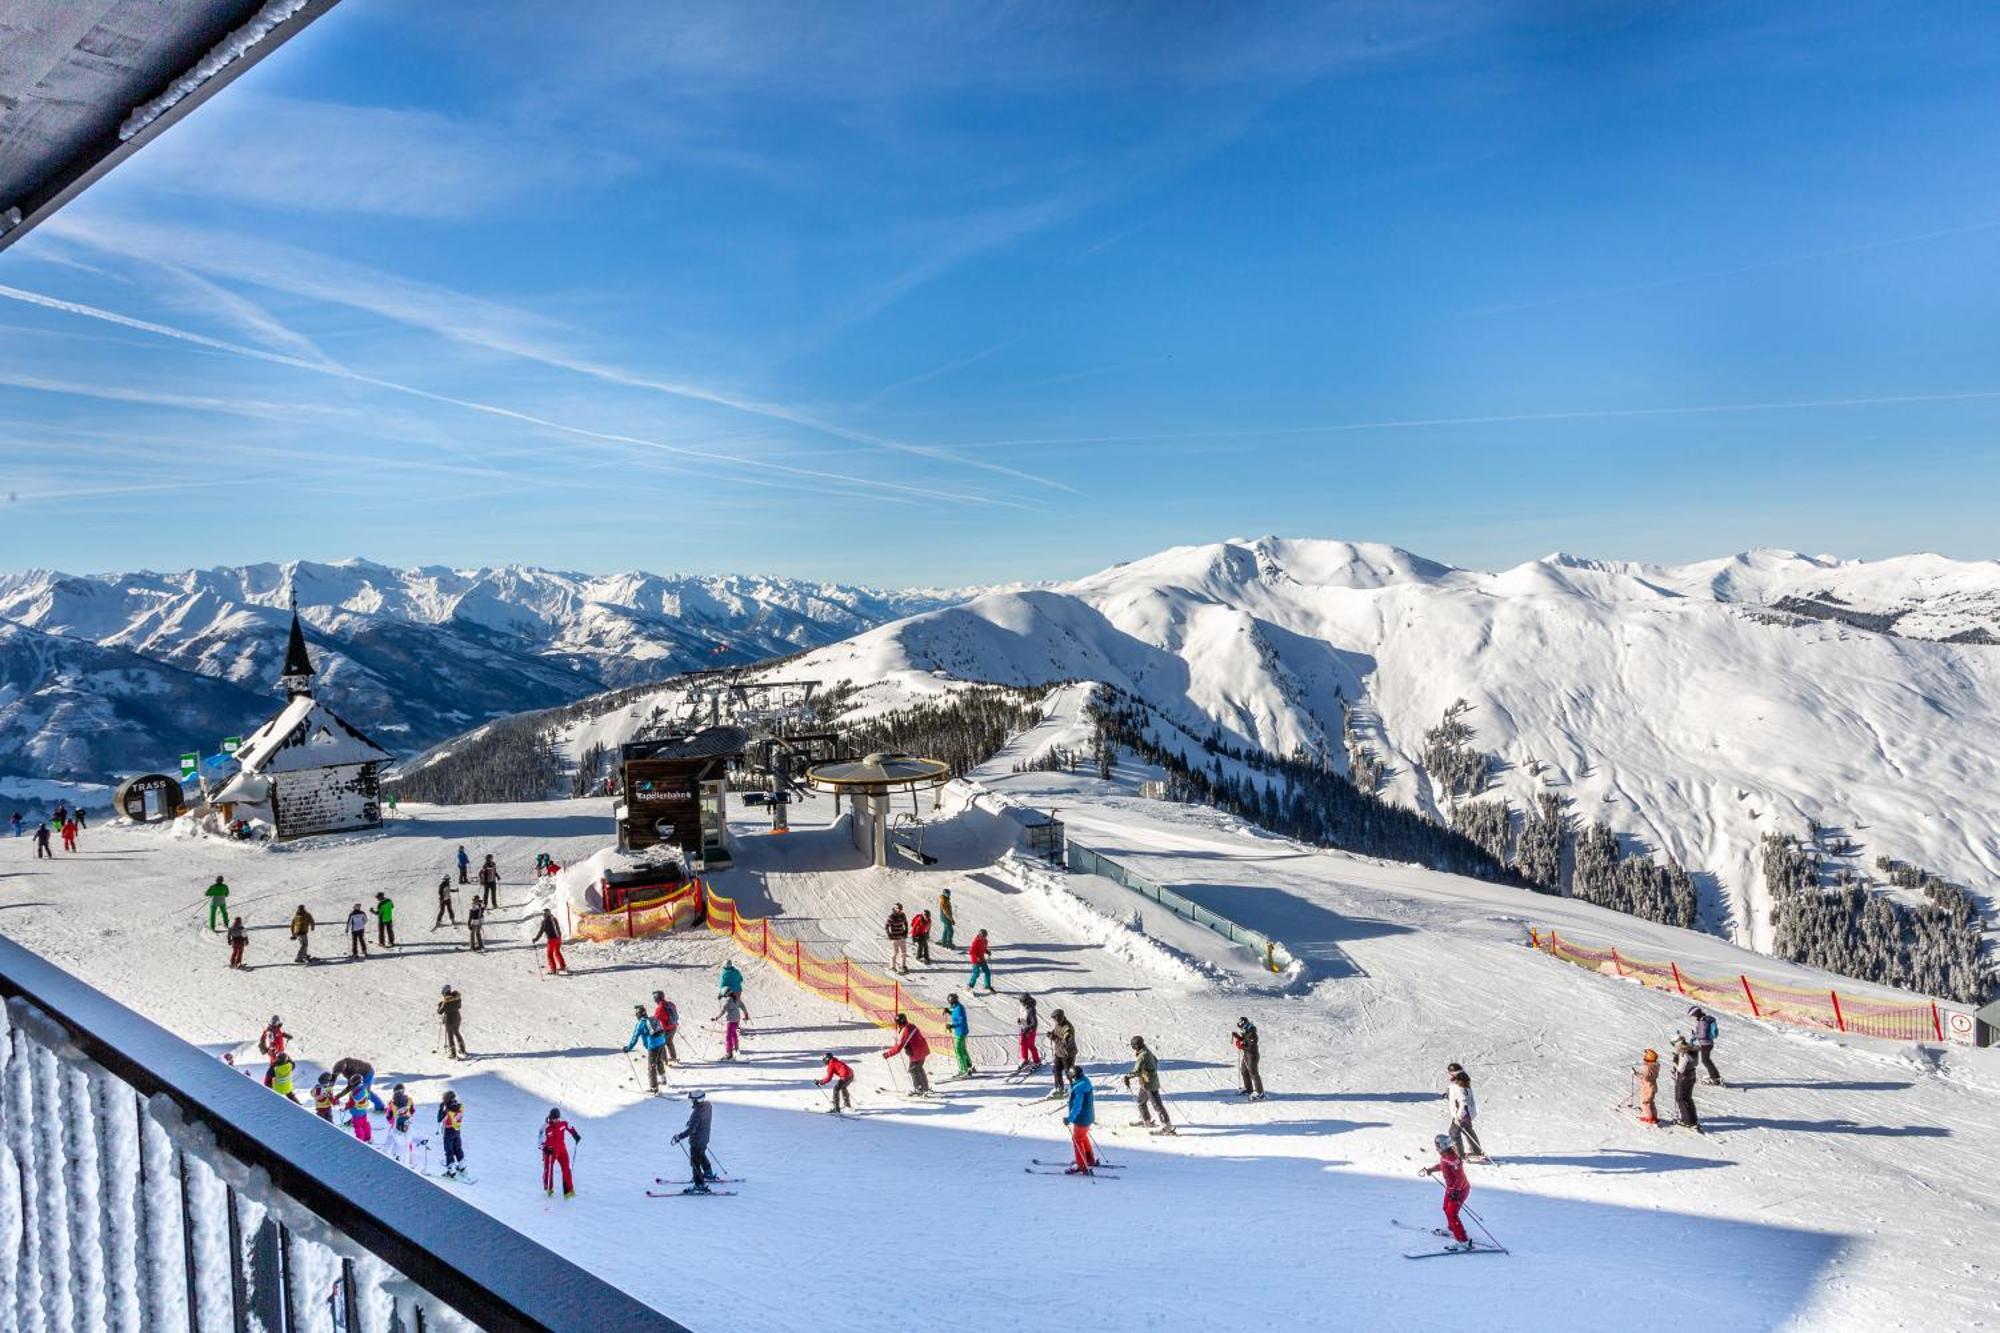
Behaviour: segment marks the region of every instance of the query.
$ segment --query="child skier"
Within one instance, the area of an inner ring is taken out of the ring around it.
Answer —
[[[540,1134],[540,1143],[543,1156],[545,1193],[551,1196],[555,1193],[554,1183],[556,1172],[560,1171],[564,1199],[573,1198],[575,1193],[568,1144],[563,1138],[566,1133],[571,1141],[580,1144],[580,1134],[562,1118],[559,1109],[551,1108]]]
[[[1447,1135],[1439,1134],[1432,1140],[1440,1158],[1434,1165],[1419,1169],[1419,1174],[1439,1177],[1444,1187],[1443,1208],[1446,1224],[1455,1242],[1446,1249],[1454,1251],[1470,1250],[1474,1247],[1460,1219],[1460,1212],[1469,1194],[1469,1186],[1462,1161]]]
[[[1064,1124],[1071,1129],[1074,1163],[1066,1170],[1066,1174],[1091,1174],[1098,1162],[1090,1136],[1090,1129],[1094,1124],[1094,1088],[1088,1077],[1079,1068],[1070,1084]]]
[[[1659,1124],[1655,1105],[1660,1069],[1658,1052],[1649,1048],[1643,1052],[1641,1065],[1632,1071],[1636,1081],[1636,1099],[1639,1123],[1653,1125]]]
[[[315,1114],[329,1123],[334,1122],[334,1112],[338,1099],[338,1093],[331,1073],[323,1072],[318,1077],[311,1091],[312,1105]]]
[[[367,923],[367,915],[357,901],[352,907],[346,921],[350,939],[350,959],[368,957],[368,948],[366,935]]]
[[[370,1107],[368,1095],[358,1087],[350,1087],[345,1106],[351,1131],[357,1140],[372,1145],[373,1137],[369,1116]]]
[[[882,1053],[887,1060],[901,1053],[906,1056],[912,1085],[911,1096],[929,1095],[930,1089],[924,1067],[929,1051],[928,1041],[917,1027],[902,1012],[896,1015],[897,1040],[892,1047]]]
[[[721,1008],[713,1021],[723,1021],[725,1025],[725,1060],[732,1061],[736,1059],[740,1043],[740,1031],[742,1023],[750,1020],[751,1016],[739,993],[732,992],[725,994]]]
[[[402,1083],[394,1085],[389,1101],[387,1151],[397,1161],[413,1168],[414,1146],[409,1136],[416,1106]]]
[[[453,1177],[463,1173],[464,1157],[461,1133],[463,1124],[464,1108],[453,1091],[447,1090],[443,1095],[437,1114],[437,1120],[441,1130],[445,1161],[443,1175]]]
[[[816,1082],[816,1086],[832,1085],[830,1113],[839,1113],[844,1105],[848,1109],[853,1109],[850,1089],[854,1075],[851,1067],[832,1053],[823,1054],[824,1076]]]
[[[969,1017],[956,992],[947,996],[945,1014],[952,1036],[952,1047],[957,1069],[957,1078],[969,1077],[976,1072],[970,1058],[968,1049],[969,1029]]]

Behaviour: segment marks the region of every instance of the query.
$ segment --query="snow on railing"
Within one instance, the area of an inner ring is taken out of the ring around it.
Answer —
[[[1699,976],[1673,960],[1659,961],[1636,957],[1613,946],[1586,944],[1555,929],[1530,927],[1528,944],[1533,948],[1573,965],[1683,996],[1699,1005],[1771,1021],[1881,1039],[1919,1042],[1972,1041],[1972,1026],[1959,1011],[1943,1008],[1935,1000],[1919,999],[1904,1002],[1830,989],[1809,989],[1743,973],[1721,978]]]
[[[1286,947],[1272,938],[1203,907],[1182,895],[1153,882],[1108,857],[1071,839],[1067,843],[1067,862],[1070,869],[1079,873],[1098,875],[1164,906],[1171,912],[1232,942],[1249,946],[1261,954],[1266,968],[1274,973],[1286,971],[1297,961]]]

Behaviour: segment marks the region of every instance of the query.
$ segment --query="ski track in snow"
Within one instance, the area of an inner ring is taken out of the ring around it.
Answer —
[[[1970,1329],[1995,1323],[2000,1274],[1989,1253],[2000,1174],[1990,1150],[2000,1053],[1850,1044],[1726,1017],[1717,1062],[1742,1087],[1697,1090],[1712,1136],[1646,1128],[1612,1109],[1642,1046],[1666,1050],[1683,1007],[1671,997],[1601,979],[1519,947],[1527,917],[1725,967],[1744,956],[1724,944],[1578,904],[1250,835],[1216,813],[1140,801],[1124,785],[1059,773],[1010,774],[1023,749],[1058,742],[1075,723],[1073,692],[979,775],[995,791],[1060,812],[1078,838],[1315,955],[1316,984],[1298,995],[1229,990],[1065,936],[1064,921],[992,865],[1012,842],[1007,821],[953,789],[925,844],[940,864],[924,871],[864,867],[821,799],[793,808],[796,833],[772,839],[739,824],[738,863],[714,887],[878,968],[888,904],[929,905],[951,886],[964,942],[987,926],[1000,996],[971,1003],[980,1065],[1011,1069],[1016,990],[1076,1020],[1099,1094],[1101,1146],[1126,1167],[1116,1188],[1023,1173],[1030,1159],[1068,1156],[1047,1075],[950,1083],[927,1105],[879,1094],[887,1036],[706,933],[567,949],[574,976],[543,978],[526,943],[534,852],[578,862],[610,840],[607,802],[410,810],[380,835],[266,849],[127,827],[86,830],[80,854],[35,864],[29,840],[8,840],[0,928],[188,1038],[258,1066],[253,1037],[274,1011],[284,1016],[307,1072],[352,1052],[416,1095],[423,1134],[447,1084],[466,1101],[470,1184],[445,1186],[699,1330],[928,1328],[974,1316],[986,1330],[1246,1327],[1539,1330],[1669,1318],[1703,1329]],[[685,1174],[671,1144],[685,1104],[636,1089],[623,1047],[635,1002],[662,988],[679,1003],[699,1060],[717,1056],[713,978],[730,957],[744,965],[752,1013],[744,1062],[673,1069],[676,1087],[703,1086],[717,1102],[714,1150],[739,1197],[696,1204],[646,1198],[653,1177]],[[1437,1186],[1414,1175],[1445,1122],[1440,1073],[1455,1058],[1473,1071],[1492,1168],[1472,1167],[1472,1205],[1513,1253],[1473,1264],[1411,1266],[1394,1219],[1437,1222]],[[431,931],[435,884],[459,846],[497,854],[506,882],[483,957],[449,946],[457,931]],[[384,888],[396,898],[404,950],[365,961],[293,966],[284,923],[301,900],[322,920],[314,952],[345,957],[340,916]],[[1179,1137],[1144,1136],[1119,1080],[1135,1031],[1156,1048]],[[533,1129],[551,1103],[580,1126],[577,1200],[542,1195]],[[225,969],[226,945],[204,929],[202,889],[221,871],[253,928],[248,973]],[[1261,1027],[1269,1102],[1238,1103],[1228,1030],[1240,1013]],[[858,1118],[837,1124],[811,1082],[827,1049],[856,1062]],[[434,1003],[446,980],[464,991],[469,1064],[437,1057]],[[907,982],[933,1004],[966,980],[962,950]],[[943,1264],[950,1278],[936,1287],[905,1274]]]

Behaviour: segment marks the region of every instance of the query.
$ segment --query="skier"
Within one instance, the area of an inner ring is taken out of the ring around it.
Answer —
[[[242,917],[238,915],[230,925],[226,937],[230,947],[230,956],[229,967],[233,969],[243,968],[243,954],[248,942],[247,927]]]
[[[1134,1079],[1138,1080],[1137,1096],[1140,1120],[1133,1122],[1134,1126],[1143,1126],[1159,1135],[1172,1136],[1175,1132],[1160,1092],[1157,1059],[1142,1037],[1135,1035],[1130,1043],[1135,1055],[1132,1069],[1123,1076],[1125,1085],[1130,1088]],[[1157,1110],[1160,1120],[1159,1126],[1155,1129],[1151,1111]]]
[[[1265,1092],[1259,1067],[1260,1057],[1259,1035],[1256,1026],[1245,1016],[1241,1016],[1231,1034],[1231,1039],[1237,1051],[1242,1093],[1254,1101],[1264,1100]]]
[[[1079,1069],[1069,1088],[1064,1124],[1070,1127],[1074,1159],[1073,1165],[1066,1169],[1066,1174],[1091,1174],[1098,1162],[1089,1132],[1095,1120],[1094,1087],[1087,1076]]]
[[[482,900],[475,897],[468,908],[467,922],[469,939],[469,948],[476,952],[484,950],[483,928],[486,909]]]
[[[66,852],[73,853],[77,851],[77,840],[78,826],[73,818],[64,821],[61,826],[61,837]]]
[[[35,859],[54,859],[50,844],[50,828],[45,824],[38,824],[34,834]]]
[[[931,928],[931,916],[927,911],[919,910],[909,919],[910,942],[914,947],[917,963],[927,965],[931,963],[929,948]]]
[[[313,1110],[323,1120],[332,1123],[334,1118],[334,1110],[338,1097],[333,1076],[330,1072],[322,1072],[314,1083],[311,1094]]]
[[[452,884],[449,875],[440,879],[437,891],[437,913],[434,923],[434,931],[440,928],[448,919],[456,926],[456,919]]]
[[[824,1076],[816,1082],[816,1086],[832,1085],[830,1112],[838,1114],[844,1105],[852,1110],[851,1086],[854,1076],[852,1068],[829,1051],[823,1055]]]
[[[552,975],[568,971],[561,947],[561,929],[552,910],[544,909],[540,923],[531,944],[546,940],[546,971]]]
[[[908,974],[906,943],[909,932],[909,922],[901,904],[897,902],[886,920],[885,931],[890,947],[890,970]]]
[[[1451,1121],[1449,1132],[1454,1150],[1460,1158],[1487,1160],[1473,1124],[1476,1114],[1476,1102],[1468,1074],[1459,1063],[1453,1062],[1447,1066],[1448,1081],[1446,1093],[1450,1110]]]
[[[1674,1092],[1679,1127],[1700,1133],[1700,1126],[1693,1093],[1698,1070],[1698,1058],[1695,1048],[1683,1037],[1675,1037],[1673,1062]]]
[[[209,903],[208,912],[208,925],[211,931],[220,932],[227,926],[229,919],[227,901],[230,890],[222,876],[218,875],[215,881],[204,891]],[[46,837],[41,840],[46,844]]]
[[[446,1041],[446,1053],[449,1058],[458,1059],[467,1058],[468,1052],[461,1033],[462,1011],[462,994],[447,983],[442,988],[441,997],[436,1008]]]
[[[1640,1123],[1657,1126],[1658,1118],[1655,1104],[1660,1070],[1658,1052],[1649,1048],[1643,1052],[1642,1065],[1632,1071],[1636,1082],[1636,1100]]]
[[[357,901],[352,907],[346,922],[350,939],[350,958],[367,958],[368,952],[366,936],[367,916]]]
[[[941,927],[939,942],[940,947],[948,949],[954,947],[953,934],[955,921],[950,890],[946,888],[940,892],[937,921]]]
[[[739,993],[730,992],[724,994],[722,1006],[713,1021],[725,1021],[725,1049],[724,1060],[735,1061],[740,1043],[740,1025],[751,1017]]]
[[[479,879],[483,897],[488,907],[498,907],[497,893],[500,877],[493,854],[487,854],[479,871]]]
[[[345,1106],[351,1132],[357,1140],[372,1145],[373,1139],[372,1127],[369,1117],[369,1099],[365,1091],[351,1087],[347,1093]]]
[[[384,892],[378,891],[375,897],[374,914],[377,919],[378,945],[385,948],[394,947],[396,943],[394,933],[394,903]]]
[[[649,1015],[644,1004],[635,1004],[634,1009],[636,1022],[631,1035],[623,1050],[629,1055],[635,1045],[643,1045],[646,1052],[649,1091],[657,1095],[665,1075],[665,1035],[654,1018]]]
[[[414,1166],[414,1147],[410,1139],[410,1130],[416,1107],[403,1084],[397,1083],[392,1090],[388,1111],[388,1133],[386,1150],[391,1157],[407,1166]]]
[[[730,995],[741,995],[743,988],[743,976],[732,962],[726,961],[722,967],[718,983],[718,1000]]]
[[[906,1014],[898,1013],[896,1017],[897,1040],[884,1054],[885,1060],[903,1053],[907,1058],[912,1090],[910,1096],[929,1096],[930,1087],[924,1068],[924,1063],[929,1053],[928,1041]]]
[[[969,1015],[956,993],[947,995],[945,1014],[952,1037],[952,1048],[959,1078],[969,1077],[976,1072],[970,1058],[968,1049],[969,1029]]]
[[[1050,1046],[1050,1060],[1053,1067],[1054,1088],[1047,1097],[1054,1099],[1063,1096],[1067,1082],[1080,1074],[1080,1068],[1077,1063],[1078,1051],[1077,1036],[1074,1028],[1061,1009],[1054,1009],[1051,1016],[1052,1022],[1045,1034]]]
[[[283,1029],[279,1015],[274,1014],[258,1039],[258,1051],[272,1059],[284,1054],[292,1036]]]
[[[554,1182],[558,1168],[561,1176],[564,1199],[573,1198],[575,1193],[568,1143],[563,1140],[566,1133],[572,1141],[580,1145],[580,1134],[563,1119],[558,1109],[551,1108],[540,1133],[545,1193],[553,1197],[555,1191]]]
[[[1716,1019],[1699,1006],[1691,1006],[1688,1011],[1691,1022],[1690,1041],[1695,1051],[1698,1062],[1705,1070],[1705,1081],[1712,1086],[1722,1086],[1723,1082],[1712,1058],[1712,1051],[1719,1032]]]
[[[654,1004],[653,1017],[660,1029],[664,1041],[666,1062],[671,1065],[680,1063],[675,1043],[675,1036],[680,1023],[677,1007],[665,997],[663,992],[657,990],[652,993]]]
[[[308,963],[313,961],[309,952],[310,934],[316,923],[304,904],[299,904],[290,923],[290,934],[297,944],[295,962]]]
[[[1037,1002],[1033,995],[1025,992],[1019,996],[1018,1002],[1020,1011],[1017,1019],[1018,1039],[1020,1061],[1016,1073],[1030,1072],[1039,1069],[1043,1062],[1036,1044],[1039,1026]]]
[[[343,1057],[331,1067],[331,1074],[337,1080],[346,1080],[347,1092],[359,1094],[367,1104],[379,1111],[387,1109],[378,1095],[373,1093],[372,1086],[375,1070],[371,1063],[352,1057]]]
[[[1444,1187],[1443,1208],[1445,1219],[1454,1243],[1446,1248],[1452,1251],[1468,1251],[1474,1247],[1460,1219],[1460,1212],[1469,1194],[1470,1189],[1462,1163],[1448,1136],[1441,1134],[1434,1137],[1433,1143],[1440,1157],[1436,1164],[1420,1169],[1419,1174],[1439,1177]]]
[[[990,947],[987,931],[981,928],[976,934],[969,948],[971,971],[967,984],[968,990],[976,993],[982,977],[989,995],[997,993],[994,987],[989,959]]]
[[[696,1089],[686,1093],[691,1107],[686,1127],[674,1136],[672,1142],[687,1141],[692,1183],[686,1193],[705,1194],[711,1192],[707,1182],[713,1175],[707,1157],[707,1148],[711,1132],[712,1110],[703,1091]]]
[[[281,1051],[270,1059],[267,1075],[267,1085],[274,1092],[296,1103],[294,1078],[295,1074],[295,1064],[288,1055]]]
[[[443,1173],[448,1178],[463,1174],[464,1156],[461,1133],[463,1124],[464,1108],[453,1091],[447,1090],[443,1095],[437,1113],[437,1121],[441,1128],[445,1163]]]
[[[72,810],[71,815],[73,821],[79,830],[87,829],[87,821],[85,809],[79,806]]]
[[[469,856],[464,846],[460,845],[457,849],[456,860],[458,871],[458,883],[464,884],[469,882],[468,875],[470,860]]]

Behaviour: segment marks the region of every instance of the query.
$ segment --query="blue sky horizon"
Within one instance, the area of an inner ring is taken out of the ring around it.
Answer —
[[[1865,558],[1921,550],[1992,559],[2000,472],[1995,259],[2000,257],[1999,11],[1912,12],[1885,4],[1504,4],[875,6],[857,17],[808,5],[687,6],[614,0],[578,15],[521,0],[348,1],[0,258],[0,567],[96,571],[360,556],[385,563],[775,573],[896,587],[1068,578],[1166,547],[1264,533],[1384,541],[1463,566],[1502,567],[1552,551],[1670,563],[1766,546]]]

